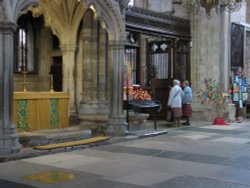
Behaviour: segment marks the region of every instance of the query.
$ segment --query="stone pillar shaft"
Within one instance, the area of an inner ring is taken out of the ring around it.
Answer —
[[[107,133],[111,135],[121,136],[125,134],[126,128],[127,123],[126,123],[124,114],[123,113],[123,73],[124,53],[124,47],[125,45],[121,42],[111,42],[110,46],[112,70],[111,87],[111,110],[109,122],[108,121]]]
[[[78,119],[86,120],[90,116],[98,115],[99,116],[106,116],[106,120],[109,114],[108,97],[108,83],[107,54],[107,43],[106,34],[105,30],[102,30],[97,22],[93,22],[90,28],[84,28],[81,35],[82,41],[82,55],[83,53],[82,61],[83,65],[82,66],[83,70],[82,71],[83,79],[82,86],[83,90],[82,95],[82,100],[80,104],[79,112],[80,118]]]
[[[98,67],[99,62],[97,61],[98,59],[98,55],[100,54],[97,54],[98,50],[97,49],[98,43],[97,43],[99,35],[98,37],[97,34],[97,22],[93,22],[92,24],[91,37],[91,54],[89,58],[90,58],[91,74],[91,101],[98,101],[98,75],[99,77],[98,71],[99,67]]]
[[[108,49],[107,48],[107,39],[105,30],[101,30],[100,32],[100,36],[99,53],[99,62],[100,60],[99,67],[99,93],[98,97],[101,102],[107,102],[108,98],[107,94],[108,86],[107,81],[108,83],[107,76],[108,78],[107,66],[108,68],[107,61],[107,53],[106,53]]]
[[[0,87],[1,91],[0,102],[0,155],[4,155],[19,152],[21,147],[18,141],[19,137],[16,131],[15,126],[13,123],[13,73],[14,55],[13,57],[14,51],[14,32],[16,29],[16,25],[13,23],[5,23],[1,22],[0,25],[0,54],[1,52],[0,59]]]
[[[221,33],[220,31],[221,38],[220,36],[221,42],[220,40],[221,49],[223,49],[221,52],[220,63],[221,61],[220,68],[220,79],[221,89],[224,91],[229,91],[230,75],[230,68],[231,70],[230,63],[230,53],[229,49],[230,45],[230,20],[229,13],[227,12],[223,12],[221,18]]]
[[[74,45],[62,45],[61,47],[63,59],[63,91],[65,92],[69,92],[70,99],[69,100],[70,111],[70,115],[75,115],[76,111],[75,98],[75,84],[74,77],[75,59],[75,54],[76,46]]]
[[[91,72],[91,43],[90,39],[91,33],[91,29],[89,29],[85,28],[82,33],[81,37],[83,41],[82,45],[82,49],[83,55],[81,62],[83,64],[82,67],[83,70],[82,71],[83,78],[82,83],[83,81],[82,101],[90,101],[91,99],[91,75],[92,77]]]

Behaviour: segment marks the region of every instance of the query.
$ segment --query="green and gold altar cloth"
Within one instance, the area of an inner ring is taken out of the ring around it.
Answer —
[[[28,131],[48,129],[55,128],[63,128],[68,127],[69,107],[69,94],[65,92],[14,92],[14,121],[19,131],[23,130]]]

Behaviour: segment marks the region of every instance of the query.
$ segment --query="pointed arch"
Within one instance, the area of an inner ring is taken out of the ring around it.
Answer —
[[[91,0],[93,1],[87,0],[82,0],[82,3],[86,4],[89,8],[92,4],[94,7],[97,19],[99,19],[106,27],[107,32],[108,30],[109,36],[109,40],[113,41],[117,41],[126,40],[125,27],[125,23],[122,16],[119,8],[119,4],[117,2],[110,0],[101,0],[103,1],[97,0]]]
[[[37,6],[38,4],[38,0],[3,0],[2,4],[5,8],[5,12],[6,20],[4,21],[16,23],[19,16],[23,14],[28,8],[29,7],[33,6]]]
[[[86,5],[84,4],[79,4],[79,2],[75,0],[76,1],[60,0],[56,0],[48,2],[43,0],[40,0],[38,10],[39,8],[40,14],[44,14],[45,20],[45,24],[52,29],[53,33],[58,36],[59,39],[61,44],[70,44],[75,45],[76,41],[76,37],[77,31],[84,13],[86,10]]]

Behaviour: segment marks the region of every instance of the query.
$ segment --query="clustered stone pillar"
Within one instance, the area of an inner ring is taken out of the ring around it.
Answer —
[[[81,35],[82,43],[83,61],[82,59],[83,66],[82,64],[83,69],[82,71],[83,81],[82,79],[83,85],[83,89],[82,94],[83,94],[82,98],[82,102],[85,103],[86,103],[91,100],[91,75],[91,43],[90,39],[91,33],[91,29],[85,27]]]
[[[111,111],[109,121],[107,124],[107,134],[117,136],[121,136],[125,135],[127,123],[126,123],[124,114],[123,113],[123,73],[124,51],[124,43],[121,41],[111,41],[110,44],[111,60],[112,66],[111,64],[112,70],[112,75],[111,81],[112,79],[111,92]]]
[[[106,121],[109,113],[108,108],[109,110],[108,92],[108,67],[107,52],[106,54],[107,48],[107,37],[105,30],[99,28],[98,23],[94,21],[92,28],[88,27],[87,23],[85,24],[86,28],[84,28],[81,34],[82,44],[82,52],[83,56],[82,63],[83,70],[82,71],[83,78],[82,83],[83,92],[82,93],[82,99],[80,104],[79,113],[79,118],[83,121],[87,121],[90,119],[96,119],[97,117],[101,118]]]
[[[69,98],[70,115],[72,116],[76,116],[75,94],[75,86],[74,75],[75,61],[75,57],[76,45],[62,45],[61,47],[63,59],[63,91],[65,92],[69,92],[70,100]]]
[[[6,155],[19,152],[21,147],[19,143],[19,136],[16,131],[15,126],[13,122],[13,74],[14,54],[14,33],[16,29],[16,25],[13,23],[8,23],[2,22],[0,25],[0,73],[0,87],[1,91],[0,100],[0,155]]]
[[[106,54],[107,48],[107,38],[106,31],[103,29],[100,30],[100,34],[99,55],[99,60],[100,62],[99,67],[98,71],[99,69],[99,98],[100,102],[104,104],[107,103],[108,99],[108,91],[107,93],[108,87],[108,71],[107,56],[107,52]]]

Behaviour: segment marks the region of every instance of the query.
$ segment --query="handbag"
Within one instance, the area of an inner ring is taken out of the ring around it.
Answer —
[[[172,110],[170,109],[169,108],[166,112],[166,120],[167,122],[171,122],[172,120]]]

